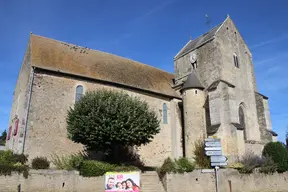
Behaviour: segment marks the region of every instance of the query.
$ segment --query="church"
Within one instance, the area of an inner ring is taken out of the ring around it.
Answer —
[[[146,101],[159,117],[161,131],[154,138],[150,144],[137,148],[137,152],[146,166],[159,166],[167,157],[178,158],[183,156],[193,158],[194,145],[198,140],[213,136],[221,139],[223,154],[229,158],[229,162],[233,162],[249,151],[260,154],[265,143],[277,140],[277,135],[272,129],[268,101],[268,97],[258,93],[251,52],[231,19],[228,15],[224,22],[216,26],[206,33],[195,39],[191,39],[174,57],[174,74],[125,58],[111,54],[32,34],[31,33],[16,84],[9,123],[6,148],[18,153],[28,154],[30,159],[39,156],[49,157],[53,154],[64,155],[79,152],[84,149],[81,144],[75,143],[67,138],[66,121],[67,111],[85,92],[102,88],[118,91],[123,90],[132,96],[136,96]]]

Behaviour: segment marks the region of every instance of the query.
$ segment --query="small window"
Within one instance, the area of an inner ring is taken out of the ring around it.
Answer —
[[[168,124],[168,118],[167,109],[167,105],[165,102],[163,105],[163,124]]]
[[[195,94],[197,94],[197,90],[195,90]]]
[[[238,68],[239,68],[239,62],[237,54],[234,53],[233,57],[234,61],[234,66]]]
[[[83,93],[83,86],[82,85],[78,85],[76,88],[76,96],[75,101],[78,102],[84,94]]]

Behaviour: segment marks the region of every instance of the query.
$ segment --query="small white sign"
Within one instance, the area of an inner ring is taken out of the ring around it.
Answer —
[[[221,143],[219,142],[206,142],[205,145],[207,147],[221,147]]]
[[[205,154],[208,156],[221,156],[222,155],[222,151],[205,151]]]
[[[202,168],[201,173],[214,173],[216,171],[213,169],[203,169]]]
[[[205,151],[220,151],[223,149],[220,147],[205,147]]]

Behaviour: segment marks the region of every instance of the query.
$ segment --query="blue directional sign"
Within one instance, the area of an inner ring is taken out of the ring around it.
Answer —
[[[227,157],[225,156],[221,156],[223,155],[219,156],[211,156],[210,161],[211,159],[211,163],[223,163],[227,161]]]

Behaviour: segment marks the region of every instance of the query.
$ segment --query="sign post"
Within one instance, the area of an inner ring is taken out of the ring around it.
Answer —
[[[219,192],[219,182],[218,171],[221,165],[222,166],[226,166],[227,164],[227,157],[222,155],[222,151],[221,140],[216,138],[209,138],[205,139],[205,154],[208,156],[210,156],[211,166],[214,167],[215,171],[216,181],[216,192]]]

